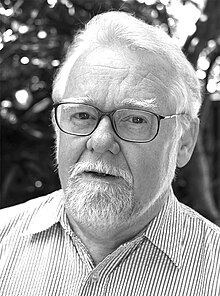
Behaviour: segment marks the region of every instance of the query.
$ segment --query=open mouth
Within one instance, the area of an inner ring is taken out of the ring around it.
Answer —
[[[118,178],[117,176],[102,172],[94,171],[85,171],[84,173],[89,176],[96,178]]]

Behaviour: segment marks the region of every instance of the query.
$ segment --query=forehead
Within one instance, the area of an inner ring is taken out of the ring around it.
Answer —
[[[133,53],[123,50],[104,48],[100,49],[96,49],[90,52],[84,53],[76,62],[72,68],[66,84],[64,99],[72,99],[73,101],[78,98],[89,98],[90,102],[103,109],[113,109],[123,105],[123,102],[131,100],[135,101],[146,102],[154,99],[160,109],[165,111],[170,108],[169,95],[169,91],[171,82],[171,78],[168,72],[170,71],[169,66],[163,61],[154,55],[149,53],[144,55],[137,53]]]

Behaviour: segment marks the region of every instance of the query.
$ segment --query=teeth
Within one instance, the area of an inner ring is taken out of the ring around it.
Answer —
[[[108,176],[112,177],[116,177],[117,176],[108,173],[97,171],[91,171],[87,170],[89,171],[85,171],[85,173],[89,173],[98,175],[99,176],[105,177]]]
[[[107,176],[107,174],[106,173],[94,172],[98,175],[103,176]]]
[[[102,174],[102,172],[92,171],[87,171],[87,173],[92,173],[96,174],[100,176],[113,176],[109,174],[103,172]]]

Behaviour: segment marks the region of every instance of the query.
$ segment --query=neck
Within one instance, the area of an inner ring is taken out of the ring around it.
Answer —
[[[110,254],[116,250],[120,245],[138,236],[144,231],[145,225],[139,229],[133,229],[130,227],[126,228],[129,230],[123,232],[123,231],[101,231],[97,231],[97,229],[88,229],[86,226],[85,228],[80,225],[80,226],[75,223],[73,224],[69,218],[72,229],[73,229],[76,234],[87,248],[92,258],[95,265],[99,264],[103,260]]]
[[[67,214],[71,227],[75,233],[81,240],[87,248],[93,260],[95,265],[99,264],[103,259],[113,252],[122,244],[129,241],[138,236],[142,233],[151,220],[157,215],[162,208],[168,196],[168,192],[166,192],[162,199],[157,199],[152,206],[139,212],[138,215],[129,222],[122,224],[118,225],[108,226],[103,229],[97,225],[87,224],[89,225],[84,225],[77,222],[67,209]]]

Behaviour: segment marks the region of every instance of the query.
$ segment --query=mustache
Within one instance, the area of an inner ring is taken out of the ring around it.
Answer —
[[[100,173],[108,175],[111,175],[116,177],[121,178],[130,186],[128,187],[133,187],[133,177],[130,171],[112,165],[101,160],[97,160],[99,161],[93,162],[89,161],[79,162],[73,165],[70,170],[70,179],[75,179],[79,178],[81,173],[88,172],[93,172]]]

